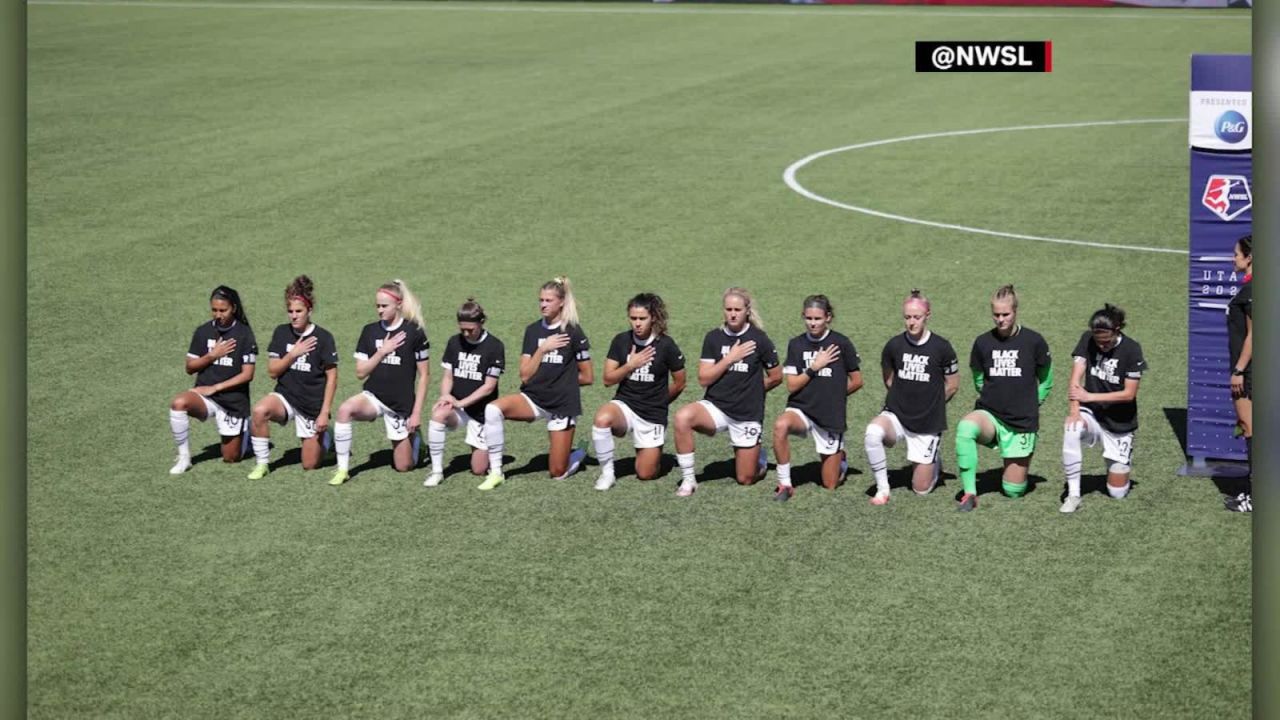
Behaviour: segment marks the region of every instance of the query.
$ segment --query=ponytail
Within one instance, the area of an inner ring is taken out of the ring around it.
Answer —
[[[235,289],[229,287],[224,285],[219,285],[211,292],[210,301],[217,299],[221,299],[226,301],[233,306],[233,315],[237,321],[248,327],[250,324],[238,293]]]
[[[457,322],[473,322],[483,324],[486,320],[486,315],[482,306],[476,301],[474,297],[468,297],[464,303],[458,309],[456,316]]]
[[[399,299],[401,317],[415,324],[425,333],[425,321],[422,315],[421,302],[402,280],[396,279],[379,287],[379,291],[384,291]]]
[[[1006,301],[1011,302],[1012,308],[1016,311],[1018,308],[1018,300],[1013,284],[1007,284],[997,289],[992,298],[992,303],[999,301]]]
[[[560,315],[561,323],[565,329],[571,326],[580,326],[580,316],[569,278],[565,276],[557,276],[543,285],[540,290],[554,290],[562,301],[562,307]]]
[[[762,331],[764,330],[764,324],[754,300],[750,292],[744,288],[738,287],[730,287],[723,292],[722,301],[731,296],[738,296],[743,300],[746,306],[748,321],[753,326]]]
[[[1119,333],[1125,326],[1125,312],[1120,308],[1108,303],[1103,308],[1094,312],[1089,321],[1089,327],[1091,331],[1102,330],[1109,330]]]

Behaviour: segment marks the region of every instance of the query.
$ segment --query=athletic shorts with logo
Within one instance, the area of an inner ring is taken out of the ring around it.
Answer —
[[[716,433],[728,431],[731,445],[736,448],[751,448],[759,445],[762,431],[762,426],[760,422],[739,420],[729,417],[713,403],[707,400],[699,400],[698,403],[704,407],[714,422]]]
[[[376,409],[376,417],[381,417],[384,421],[387,438],[394,442],[406,439],[410,436],[407,424],[408,417],[400,415],[381,402],[372,392],[362,390],[362,393]]]
[[[525,393],[520,393],[533,412],[535,420],[546,420],[548,431],[562,431],[576,426],[576,416],[571,417],[552,414],[537,404]]]
[[[1124,465],[1131,465],[1134,443],[1134,433],[1115,434],[1102,427],[1092,412],[1086,408],[1081,408],[1080,413],[1083,426],[1081,434],[1081,446],[1091,448],[1102,441],[1104,459]]]
[[[1008,426],[988,411],[979,409],[975,412],[983,413],[990,420],[996,431],[995,436],[988,442],[982,444],[987,448],[999,448],[1001,457],[1007,459],[1015,459],[1029,457],[1034,453],[1038,432],[1017,432]]]
[[[638,416],[625,402],[614,399],[609,402],[619,407],[625,418],[627,429],[631,433],[633,444],[636,449],[661,448],[665,443],[665,425],[650,422]]]
[[[896,414],[890,411],[883,411],[878,415],[887,419],[893,428],[895,437],[899,440],[905,439],[907,446],[907,462],[918,464],[933,464],[936,460],[941,438],[941,434],[914,433],[905,429]]]

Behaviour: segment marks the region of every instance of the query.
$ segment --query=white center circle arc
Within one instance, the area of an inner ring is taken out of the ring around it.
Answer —
[[[1014,233],[922,219],[890,213],[842,202],[820,195],[803,186],[795,177],[798,171],[816,160],[836,154],[897,143],[942,138],[1017,131],[1163,123],[1186,123],[1186,119],[1176,118],[1118,120],[1017,126],[931,133],[872,141],[820,151],[807,156],[788,166],[782,175],[786,185],[797,193],[812,200],[838,208],[886,219],[938,228],[1005,238],[1110,249],[1186,255],[1188,251],[1179,249],[1117,244]]]

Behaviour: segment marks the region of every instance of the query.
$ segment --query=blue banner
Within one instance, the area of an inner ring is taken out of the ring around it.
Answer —
[[[1236,416],[1231,401],[1225,309],[1244,279],[1234,270],[1233,255],[1236,240],[1252,231],[1253,182],[1251,152],[1252,133],[1250,56],[1194,55],[1192,61],[1190,143],[1188,356],[1187,391],[1187,452],[1198,465],[1207,459],[1246,460],[1246,445],[1234,432]]]

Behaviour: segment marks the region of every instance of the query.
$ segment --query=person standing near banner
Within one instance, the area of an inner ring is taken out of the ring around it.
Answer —
[[[1252,471],[1252,393],[1251,370],[1253,337],[1252,314],[1252,235],[1246,235],[1238,240],[1234,249],[1234,266],[1236,271],[1244,273],[1243,280],[1238,292],[1231,300],[1227,309],[1227,325],[1230,362],[1230,387],[1239,431],[1245,439],[1251,479]],[[1233,497],[1223,498],[1226,509],[1233,512],[1252,512],[1251,488]]]

